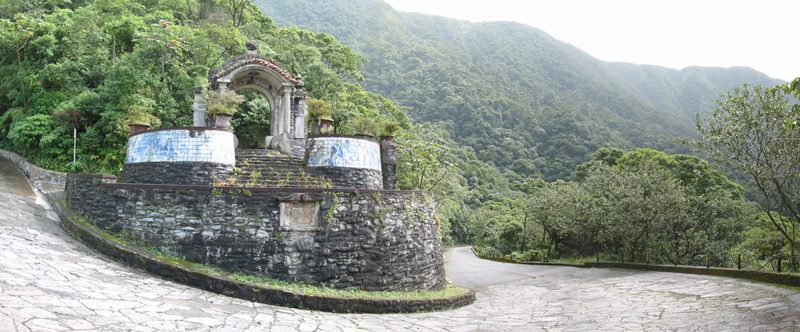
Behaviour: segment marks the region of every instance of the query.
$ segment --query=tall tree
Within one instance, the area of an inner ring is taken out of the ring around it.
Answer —
[[[760,87],[752,88],[746,85],[725,96],[725,100],[719,102],[719,106],[704,122],[699,120],[697,126],[703,137],[695,143],[707,152],[717,163],[733,166],[747,174],[753,181],[760,194],[762,207],[770,222],[785,238],[790,248],[790,265],[795,270],[798,266],[798,238],[800,231],[800,131],[785,125],[785,121],[790,114],[792,108],[784,91],[779,89],[771,91]]]
[[[17,70],[17,76],[24,75],[23,70],[24,50],[35,35],[42,23],[41,19],[34,18],[22,13],[17,13],[12,20],[4,19],[0,20],[0,44],[14,54],[16,58]],[[18,79],[18,84],[22,100],[23,106],[27,111],[29,98],[27,91],[26,83],[22,79]]]
[[[245,10],[253,5],[253,0],[222,0],[219,4],[221,5],[225,12],[229,14],[231,17],[234,25],[238,27],[244,24],[244,18]]]

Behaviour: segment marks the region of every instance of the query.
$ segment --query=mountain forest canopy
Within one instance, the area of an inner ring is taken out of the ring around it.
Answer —
[[[435,191],[442,239],[445,243],[473,243],[480,252],[531,259],[572,256],[661,263],[730,265],[739,254],[750,267],[769,266],[777,255],[797,257],[797,121],[800,108],[789,99],[800,91],[797,81],[773,89],[720,95],[745,83],[770,86],[782,83],[749,68],[688,68],[681,70],[601,61],[534,28],[510,22],[474,23],[397,11],[377,0],[286,1],[212,0],[6,0],[0,4],[0,124],[0,148],[16,151],[42,167],[61,171],[121,173],[128,134],[126,124],[135,118],[158,128],[191,125],[192,89],[207,82],[208,71],[245,52],[245,41],[254,41],[258,52],[304,80],[308,94],[335,121],[337,134],[350,134],[382,124],[397,131],[398,187]],[[780,173],[724,165],[724,156],[735,142],[730,134],[743,122],[770,135],[780,132]],[[244,91],[246,99],[232,121],[243,144],[253,147],[266,132],[269,101]],[[751,96],[773,96],[770,117],[763,117]],[[739,105],[762,117],[749,122],[733,117]],[[77,163],[71,163],[72,131],[77,130]],[[716,165],[690,154],[693,147],[701,148]],[[695,115],[711,117],[697,128]],[[743,180],[744,188],[716,167]],[[695,139],[694,145],[680,143],[686,139]],[[790,187],[776,188],[773,180]]]
[[[510,22],[474,23],[436,16],[399,12],[380,0],[256,0],[261,8],[279,25],[296,26],[329,33],[367,56],[363,71],[367,89],[379,92],[405,106],[414,120],[439,124],[449,132],[455,141],[474,150],[479,159],[523,177],[538,176],[548,180],[567,179],[577,164],[586,161],[589,154],[601,147],[612,146],[628,149],[646,147],[674,153],[689,151],[678,139],[698,135],[694,126],[695,113],[707,114],[714,108],[717,95],[744,83],[771,86],[780,82],[750,68],[721,68],[693,67],[677,70],[660,67],[601,61],[532,27]]]

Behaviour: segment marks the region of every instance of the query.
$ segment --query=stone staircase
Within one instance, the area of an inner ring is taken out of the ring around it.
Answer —
[[[236,149],[236,184],[251,187],[282,187],[305,188],[319,188],[330,187],[330,182],[324,177],[311,173],[306,169],[302,159],[295,157],[283,155],[275,151],[262,149]]]

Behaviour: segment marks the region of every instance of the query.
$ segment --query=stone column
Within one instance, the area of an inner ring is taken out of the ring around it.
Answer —
[[[291,126],[291,100],[292,86],[283,86],[284,93],[283,104],[282,103],[283,110],[282,121],[283,119],[282,127],[283,131],[281,132],[288,134],[287,137],[293,136],[289,133]]]
[[[203,87],[197,87],[193,90],[194,98],[192,107],[193,113],[193,127],[207,127],[206,119],[206,115],[207,107],[203,93]]]
[[[272,107],[271,122],[270,120],[271,129],[271,133],[273,137],[278,136],[283,132],[283,97],[275,91],[273,91],[273,96],[274,106]]]
[[[275,92],[273,90],[271,101],[270,99],[271,104],[270,119],[270,136],[272,137],[277,136],[278,132],[278,110],[278,106],[279,101]]]
[[[380,144],[380,149],[381,163],[383,182],[383,189],[388,190],[395,190],[397,181],[397,168],[396,149],[391,136],[386,136],[381,139]]]
[[[298,101],[297,111],[294,118],[295,120],[295,126],[294,139],[306,139],[306,127],[305,120],[307,113],[307,106],[305,98],[299,98]]]

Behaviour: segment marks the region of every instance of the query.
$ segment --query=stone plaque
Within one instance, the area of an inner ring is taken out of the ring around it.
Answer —
[[[312,231],[317,230],[319,205],[317,202],[282,202],[280,205],[280,223],[281,227],[287,230],[308,231]]]

